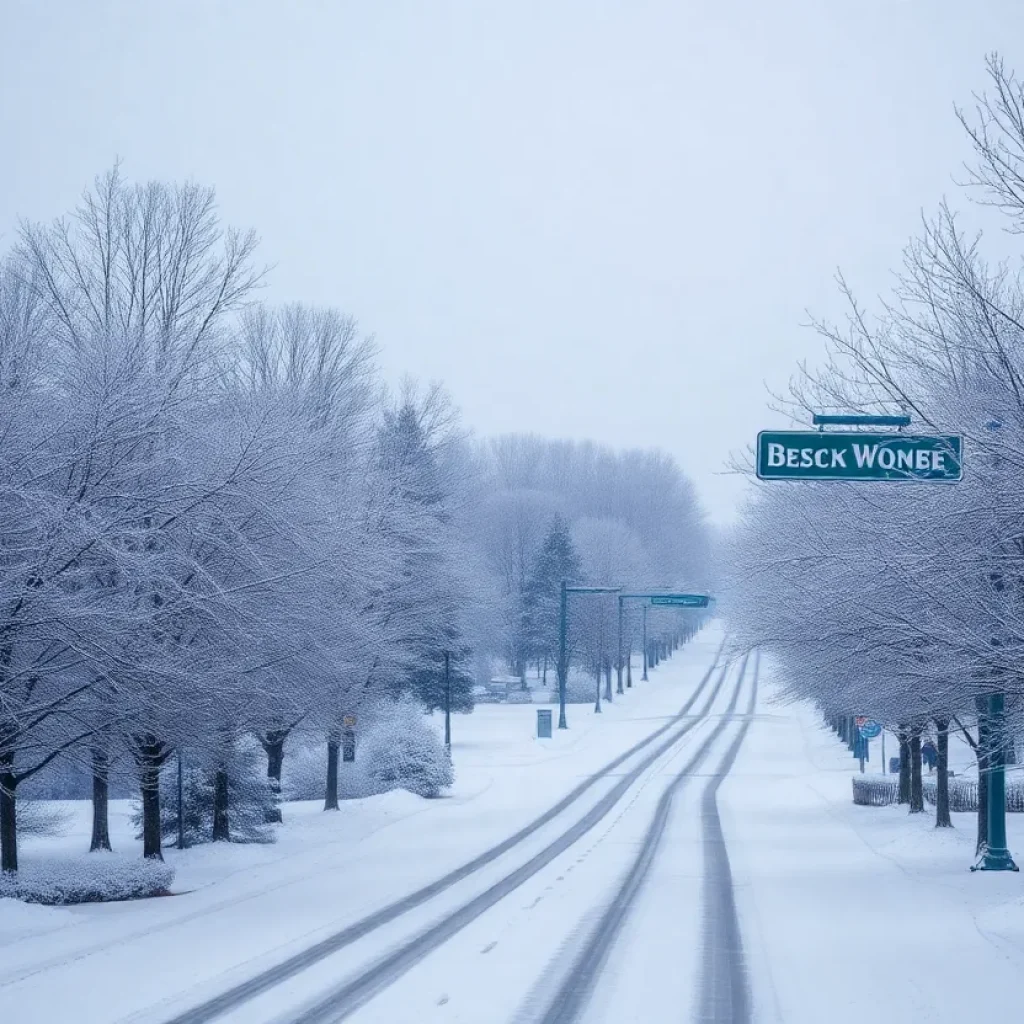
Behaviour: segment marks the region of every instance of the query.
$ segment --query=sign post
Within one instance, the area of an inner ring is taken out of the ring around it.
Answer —
[[[570,586],[563,580],[561,584],[560,605],[558,676],[559,700],[559,716],[558,729],[567,729],[565,708],[566,702],[566,690],[568,667],[567,641],[568,619],[568,597],[573,594],[620,594],[621,587],[590,587]],[[598,697],[595,711],[600,711],[600,684],[598,681]]]

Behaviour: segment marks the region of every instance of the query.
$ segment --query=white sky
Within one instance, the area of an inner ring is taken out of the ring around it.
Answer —
[[[923,209],[956,190],[951,178],[968,152],[951,108],[984,86],[983,56],[994,48],[1024,72],[1024,3],[1015,0],[340,0],[0,0],[0,246],[11,239],[18,216],[49,218],[72,206],[85,183],[120,156],[130,177],[193,178],[216,186],[226,220],[261,232],[264,258],[276,265],[267,297],[337,304],[377,335],[389,380],[406,373],[446,382],[472,428],[481,433],[521,430],[671,450],[696,479],[711,515],[728,522],[743,485],[721,471],[729,453],[751,443],[758,429],[780,422],[766,408],[765,383],[782,386],[798,361],[821,351],[804,314],[838,311],[831,277],[839,264],[866,299],[881,291]]]

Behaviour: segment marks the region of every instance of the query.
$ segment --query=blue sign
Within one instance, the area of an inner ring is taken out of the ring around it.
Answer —
[[[868,721],[859,727],[860,735],[864,738],[869,740],[878,737],[882,731],[882,727],[879,723],[872,721]]]

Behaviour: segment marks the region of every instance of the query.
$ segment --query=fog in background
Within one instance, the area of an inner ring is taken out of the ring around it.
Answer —
[[[120,156],[130,178],[194,179],[216,186],[226,220],[260,232],[263,258],[275,264],[266,297],[340,305],[378,336],[384,373],[443,380],[478,434],[518,430],[670,450],[696,479],[713,519],[728,523],[744,485],[722,472],[727,458],[780,418],[768,410],[765,384],[782,387],[797,361],[819,353],[804,312],[840,313],[831,275],[839,264],[865,299],[883,290],[922,209],[957,191],[952,179],[968,151],[952,107],[985,86],[983,56],[997,47],[1019,69],[1024,8],[1011,0],[775,0],[620,0],[349,2],[58,0],[0,0],[0,246],[10,242],[20,216],[47,219],[73,206],[84,185]]]

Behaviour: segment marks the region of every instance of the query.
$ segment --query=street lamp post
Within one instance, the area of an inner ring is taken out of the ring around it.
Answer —
[[[618,598],[618,628],[617,673],[617,686],[616,691],[619,695],[624,693],[623,684],[623,626],[624,604],[624,597],[620,594]]]
[[[567,643],[567,634],[568,624],[567,620],[568,598],[570,594],[619,594],[621,587],[592,587],[570,586],[563,580],[561,584],[558,673],[559,695],[559,716],[558,729],[567,729],[566,712],[566,688],[568,668]],[[595,711],[600,711],[600,673],[597,681],[598,695]]]
[[[972,870],[993,871],[1019,870],[1007,847],[1005,793],[1005,695],[1001,692],[994,692],[988,698],[988,726],[989,746],[986,770],[987,780],[987,846],[979,862]],[[1001,573],[995,573],[991,579],[995,590],[1000,593],[1006,587]],[[992,419],[984,424],[986,431],[998,431],[1003,427],[999,419]],[[997,454],[993,461],[993,467],[998,468],[1001,460]],[[995,647],[1000,647],[1000,640],[994,637],[991,644]]]
[[[450,755],[451,747],[451,689],[450,666],[450,652],[446,650],[444,654],[445,703],[445,745]]]
[[[643,666],[642,681],[648,681],[648,649],[647,626],[647,605],[644,605],[642,611],[642,638],[643,660]]]
[[[559,699],[559,714],[558,729],[567,729],[565,706],[566,702],[567,648],[567,583],[563,580],[561,584],[560,599],[559,655],[557,664]]]

